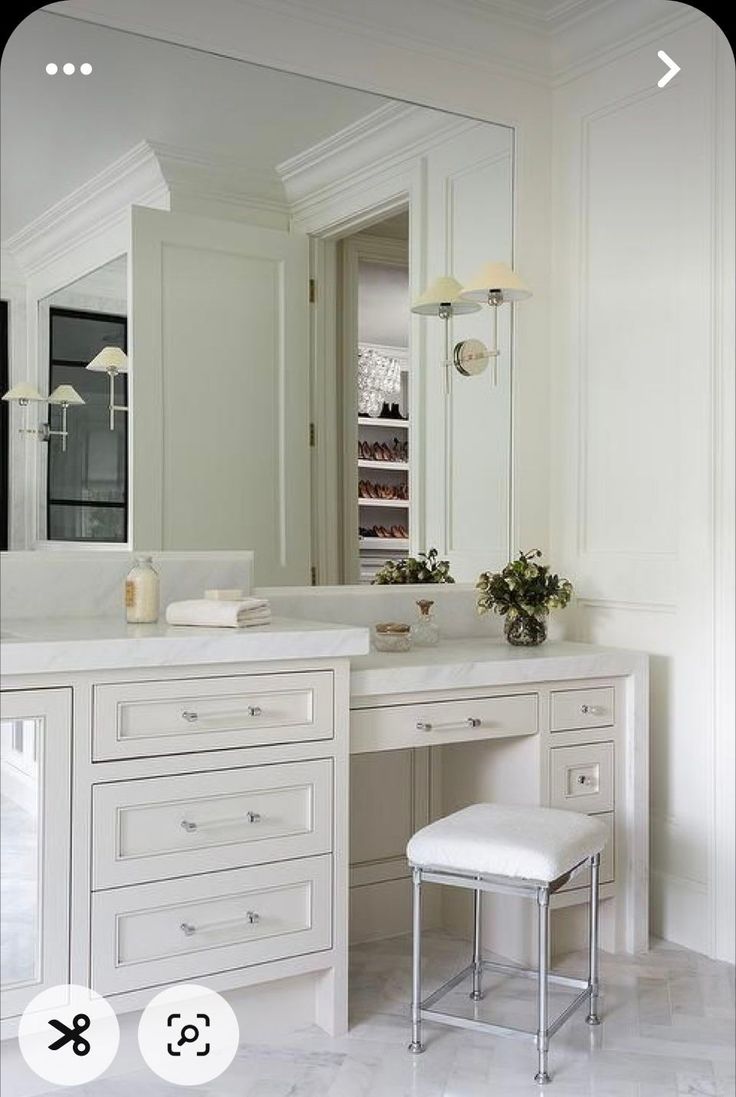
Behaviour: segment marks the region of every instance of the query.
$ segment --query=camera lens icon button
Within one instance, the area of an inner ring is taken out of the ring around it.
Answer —
[[[239,1028],[236,1015],[226,999],[208,988],[195,984],[183,984],[170,987],[158,993],[143,1011],[138,1028],[138,1041],[143,1058],[151,1070],[170,1083],[183,1086],[203,1085],[217,1078],[230,1066],[239,1046]]]

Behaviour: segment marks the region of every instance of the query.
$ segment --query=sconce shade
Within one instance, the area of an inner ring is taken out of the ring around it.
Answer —
[[[111,373],[123,373],[128,371],[128,358],[124,351],[118,347],[112,346],[106,346],[86,366],[88,370]]]
[[[522,300],[531,296],[531,292],[512,268],[504,263],[487,263],[466,283],[461,292],[464,299],[487,303],[489,294],[494,291],[502,293],[504,301],[515,301]]]
[[[33,401],[41,403],[44,399],[37,389],[33,386],[25,382],[21,382],[12,387],[2,396],[2,401],[21,401],[28,402]]]
[[[48,404],[84,405],[85,401],[71,385],[63,384],[55,388],[48,398]]]
[[[480,307],[475,301],[465,300],[460,296],[463,287],[455,278],[445,276],[435,279],[411,305],[411,312],[423,315],[438,315],[441,306],[449,306],[455,315],[463,314],[477,311]]]

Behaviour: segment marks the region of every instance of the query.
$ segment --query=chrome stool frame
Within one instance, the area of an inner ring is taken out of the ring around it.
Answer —
[[[421,1021],[427,1020],[502,1036],[534,1041],[538,1054],[538,1070],[534,1080],[541,1085],[549,1082],[548,1057],[550,1039],[584,1002],[588,1002],[587,1024],[593,1026],[601,1024],[598,1012],[599,981],[598,942],[600,853],[582,861],[555,881],[549,882],[516,879],[511,877],[469,874],[445,869],[412,865],[413,893],[413,960],[411,1017],[412,1039],[409,1050],[416,1055],[424,1050],[421,1040]],[[474,890],[474,916],[472,962],[422,1001],[421,994],[421,887],[423,883],[435,883]],[[518,976],[536,978],[538,983],[537,1029],[533,1031],[507,1027],[443,1012],[431,1007],[470,974],[472,978],[471,1000],[482,1000],[482,971],[495,971]],[[484,891],[525,896],[536,901],[538,908],[538,969],[531,969],[483,960],[481,950],[481,898]],[[589,901],[589,959],[587,980],[549,973],[549,904],[551,895],[589,865],[591,870]],[[577,996],[553,1021],[549,1021],[548,988],[550,983],[579,990]]]

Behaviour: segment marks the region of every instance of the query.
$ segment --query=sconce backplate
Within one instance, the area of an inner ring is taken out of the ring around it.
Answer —
[[[491,352],[482,341],[475,339],[469,339],[458,342],[455,346],[453,352],[453,363],[460,374],[466,377],[480,375],[487,367],[491,357]]]

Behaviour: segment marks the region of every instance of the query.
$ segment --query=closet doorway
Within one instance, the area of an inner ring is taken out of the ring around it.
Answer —
[[[338,247],[337,367],[342,428],[340,532],[342,582],[369,583],[386,560],[397,560],[409,555],[412,525],[412,396],[409,344],[410,319],[409,298],[409,217],[408,208],[340,240]]]

